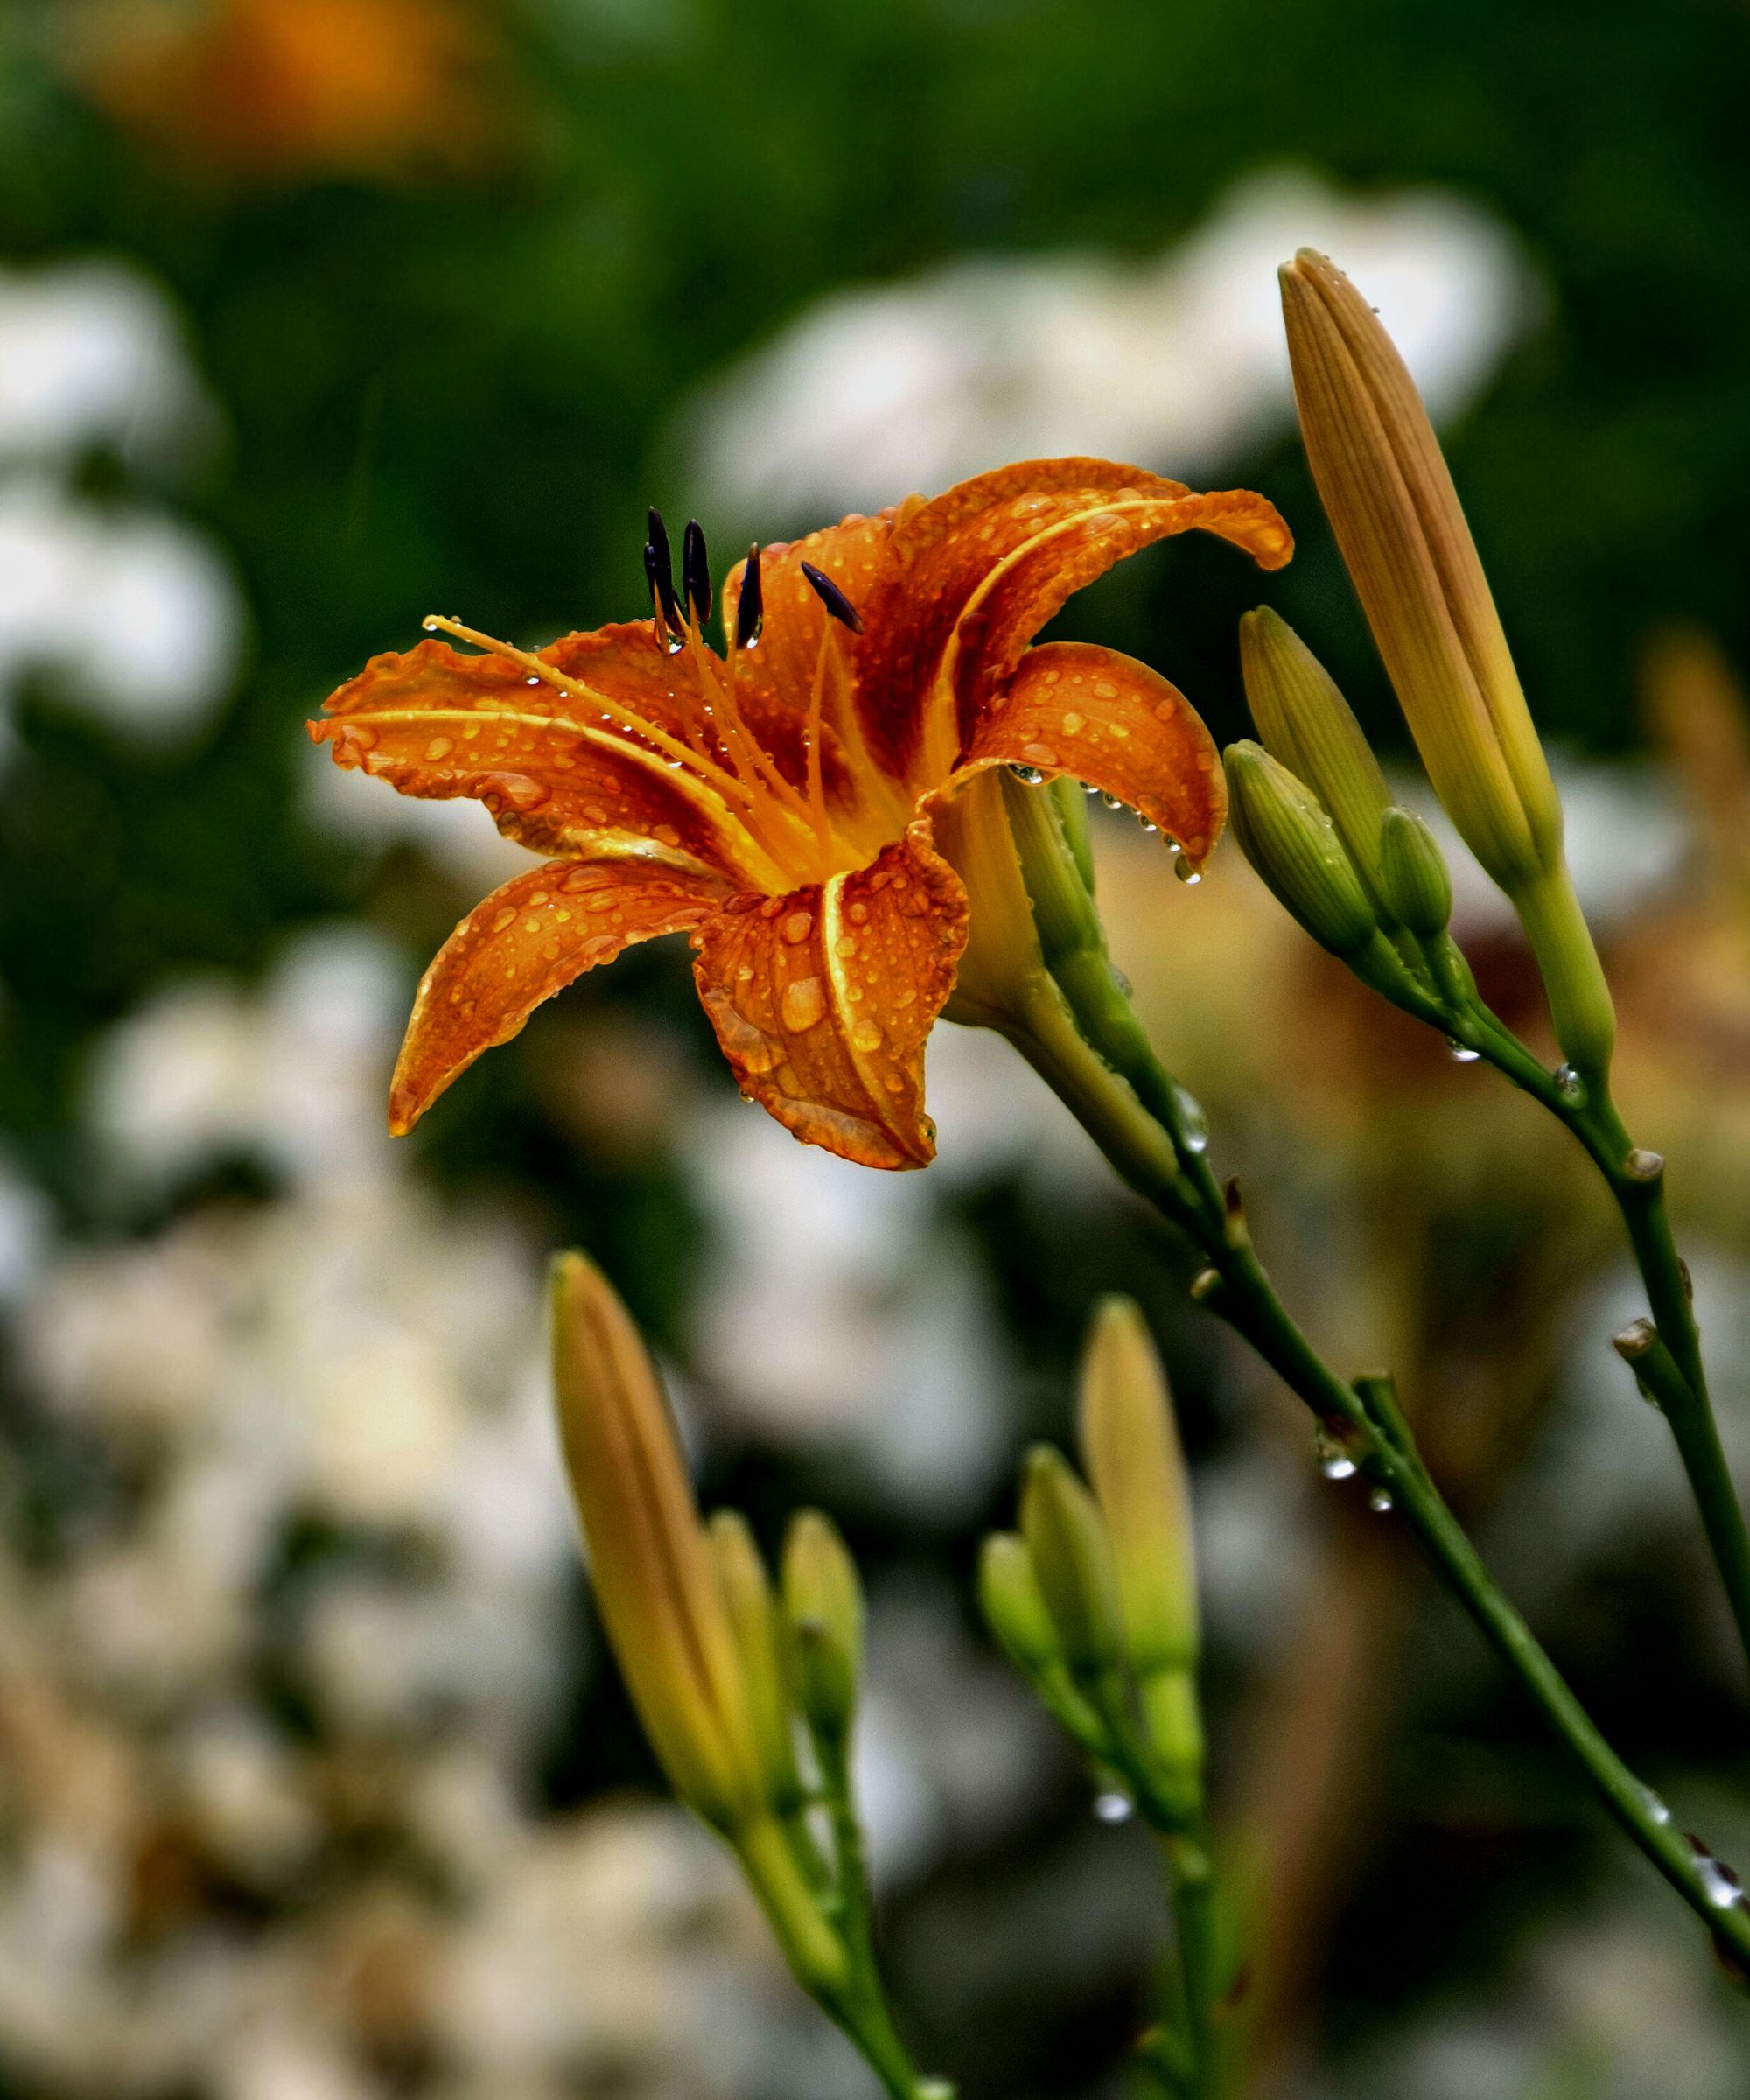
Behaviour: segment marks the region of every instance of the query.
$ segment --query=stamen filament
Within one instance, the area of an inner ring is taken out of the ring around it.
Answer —
[[[831,829],[825,805],[822,738],[825,687],[831,644],[832,625],[830,621],[823,630],[811,685],[807,725],[807,788],[809,810],[817,839],[823,848],[830,843]]]
[[[708,685],[716,698],[726,732],[725,745],[736,760],[738,770],[745,772],[740,758],[731,746],[731,736],[768,790],[790,813],[807,817],[808,806],[760,744],[742,718],[731,686],[718,678],[710,654],[701,640],[696,623],[690,623],[687,633],[696,675],[703,688]]]
[[[759,799],[755,790],[665,731],[534,654],[442,616],[432,615],[424,623],[429,629],[446,633],[518,664],[536,679],[588,703],[614,718],[616,727],[648,740],[654,748],[724,794],[752,806]]]

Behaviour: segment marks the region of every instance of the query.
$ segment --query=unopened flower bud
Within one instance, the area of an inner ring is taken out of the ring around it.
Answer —
[[[1229,746],[1224,755],[1230,796],[1230,822],[1247,859],[1280,902],[1321,945],[1347,960],[1365,951],[1379,930],[1376,912],[1329,816],[1307,786],[1259,746],[1246,739]]]
[[[1562,809],[1452,477],[1415,385],[1378,317],[1350,281],[1326,258],[1304,248],[1279,276],[1302,437],[1321,499],[1390,678],[1437,794],[1470,850],[1514,903],[1538,957],[1558,1042],[1582,1073],[1607,1068],[1614,1035],[1614,1007],[1564,859]]]
[[[1040,1445],[1028,1453],[1021,1497],[1021,1530],[1068,1667],[1078,1682],[1102,1679],[1120,1667],[1123,1656],[1122,1616],[1110,1539],[1093,1495],[1057,1451]]]
[[[1492,876],[1510,893],[1560,865],[1563,818],[1558,800],[1452,478],[1416,388],[1381,320],[1360,292],[1329,259],[1304,248],[1279,276],[1302,435],[1320,494],[1382,655],[1434,785],[1460,833]]]
[[[1386,812],[1380,835],[1380,883],[1382,894],[1393,916],[1411,934],[1423,940],[1433,940],[1445,931],[1451,919],[1452,900],[1450,877],[1440,847],[1426,823],[1413,813],[1395,805]]]
[[[1128,1656],[1136,1678],[1145,1728],[1157,1754],[1174,1771],[1195,1773],[1202,1765],[1203,1742],[1194,1676],[1200,1648],[1198,1595],[1189,1486],[1165,1373],[1138,1308],[1129,1299],[1112,1298],[1100,1305],[1092,1324],[1082,1371],[1080,1425],[1084,1461],[1111,1542]]]
[[[855,1564],[836,1528],[819,1511],[803,1510],[793,1519],[785,1545],[782,1565],[782,1595],[795,1656],[795,1680],[800,1705],[812,1729],[827,1742],[842,1746],[848,1737],[854,1717],[862,1665],[864,1612],[862,1592]]]
[[[1018,1669],[1030,1676],[1043,1676],[1063,1667],[1062,1647],[1039,1583],[1025,1539],[1014,1533],[999,1533],[984,1539],[978,1563],[978,1594],[983,1613],[995,1636]]]
[[[796,1764],[793,1727],[794,1711],[779,1609],[765,1563],[746,1520],[735,1510],[715,1512],[709,1523],[708,1538],[741,1662],[767,1797],[780,1815],[793,1813],[801,1804],[804,1796]]]
[[[1188,1481],[1165,1375],[1141,1312],[1131,1300],[1114,1297],[1102,1302],[1091,1324],[1080,1381],[1080,1432],[1084,1464],[1110,1536],[1130,1659],[1139,1674],[1195,1668],[1199,1651],[1197,1582]]]
[[[735,1836],[767,1811],[760,1758],[740,1658],[660,1382],[630,1316],[599,1270],[581,1254],[560,1255],[552,1269],[554,1373],[564,1452],[587,1546],[597,1606],[651,1745],[678,1793],[708,1820]]]
[[[1330,816],[1352,863],[1376,904],[1379,900],[1380,832],[1392,796],[1363,730],[1327,672],[1293,629],[1266,606],[1243,615],[1240,623],[1242,665],[1249,706],[1264,748],[1314,793]]]

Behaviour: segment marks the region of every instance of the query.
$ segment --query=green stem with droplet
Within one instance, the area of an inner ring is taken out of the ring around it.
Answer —
[[[1740,1968],[1750,1967],[1750,1915],[1713,1865],[1670,1825],[1669,1815],[1606,1743],[1514,1606],[1499,1589],[1426,1472],[1401,1415],[1363,1382],[1348,1382],[1325,1363],[1284,1308],[1252,1246],[1242,1208],[1217,1182],[1202,1150],[1178,1142],[1143,1101],[1171,1102],[1182,1121],[1182,1096],[1152,1051],[1128,1000],[1106,962],[1102,950],[1055,978],[1038,980],[1026,1008],[1006,1030],[1012,1040],[1076,1116],[1122,1178],[1192,1241],[1208,1265],[1201,1301],[1235,1328],[1305,1403],[1407,1522],[1428,1561],[1579,1765],[1604,1807]],[[1024,852],[1030,883],[1035,867]]]
[[[1750,1529],[1729,1470],[1710,1396],[1686,1270],[1676,1247],[1666,1199],[1662,1159],[1636,1147],[1611,1096],[1606,1073],[1567,1076],[1551,1072],[1477,996],[1467,969],[1449,937],[1443,937],[1431,955],[1437,995],[1415,987],[1394,1002],[1451,1037],[1538,1102],[1568,1129],[1598,1167],[1620,1211],[1656,1326],[1683,1376],[1658,1401],[1672,1432],[1747,1660],[1750,1656]]]

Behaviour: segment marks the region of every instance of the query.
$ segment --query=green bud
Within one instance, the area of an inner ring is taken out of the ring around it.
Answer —
[[[1262,606],[1242,617],[1240,627],[1242,665],[1248,701],[1263,746],[1312,791],[1330,816],[1350,860],[1376,901],[1380,899],[1381,826],[1391,802],[1390,788],[1362,727],[1328,673],[1297,634],[1270,609]]]
[[[780,1815],[792,1813],[802,1803],[803,1793],[794,1754],[792,1692],[782,1638],[782,1624],[767,1571],[748,1525],[738,1511],[719,1510],[710,1520],[707,1536],[743,1670],[762,1772],[772,1806]]]
[[[1450,920],[1452,901],[1450,878],[1444,856],[1431,830],[1418,816],[1395,805],[1386,812],[1381,833],[1380,888],[1388,908],[1410,933],[1421,940],[1433,940],[1445,931]]]
[[[1110,1538],[1093,1495],[1058,1451],[1040,1445],[1030,1452],[1026,1461],[1021,1500],[1021,1531],[1071,1676],[1082,1681],[1104,1677],[1120,1667],[1123,1655],[1122,1618]]]
[[[856,1566],[836,1528],[820,1511],[802,1510],[793,1520],[786,1540],[782,1566],[783,1602],[795,1658],[797,1694],[805,1718],[823,1741],[841,1745],[848,1738],[855,1712],[863,1656],[864,1603]]]
[[[1224,756],[1230,795],[1230,822],[1246,858],[1285,908],[1320,945],[1348,961],[1370,948],[1379,930],[1376,913],[1328,815],[1303,781],[1256,743],[1242,741],[1229,746]]]
[[[978,1594],[984,1616],[998,1641],[1023,1673],[1036,1677],[1063,1667],[1062,1648],[1024,1539],[1015,1533],[1001,1533],[984,1539],[978,1567]]]

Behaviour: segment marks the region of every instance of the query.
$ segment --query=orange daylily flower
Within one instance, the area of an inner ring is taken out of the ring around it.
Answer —
[[[1247,491],[1200,494],[1132,467],[1077,458],[1015,465],[752,556],[728,579],[722,654],[703,637],[710,597],[702,535],[690,526],[678,592],[658,519],[647,553],[655,618],[582,633],[528,654],[444,620],[426,622],[481,648],[469,655],[436,640],[376,658],[332,696],[312,738],[409,795],[481,799],[507,835],[549,858],[493,893],[458,927],[423,979],[391,1088],[390,1127],[402,1133],[483,1050],[517,1033],[536,1005],[637,941],[686,930],[701,1000],[743,1088],[802,1139],[881,1168],[927,1165],[934,1137],[923,1107],[923,1043],[949,996],[979,900],[936,846],[932,820],[996,766],[1071,777],[1134,807],[1196,864],[1213,849],[1225,815],[1223,779],[1208,732],[1178,690],[1143,663],[1087,643],[1029,645],[1073,592],[1144,544],[1195,527],[1218,534],[1273,569],[1290,557],[1291,536],[1271,505]]]

